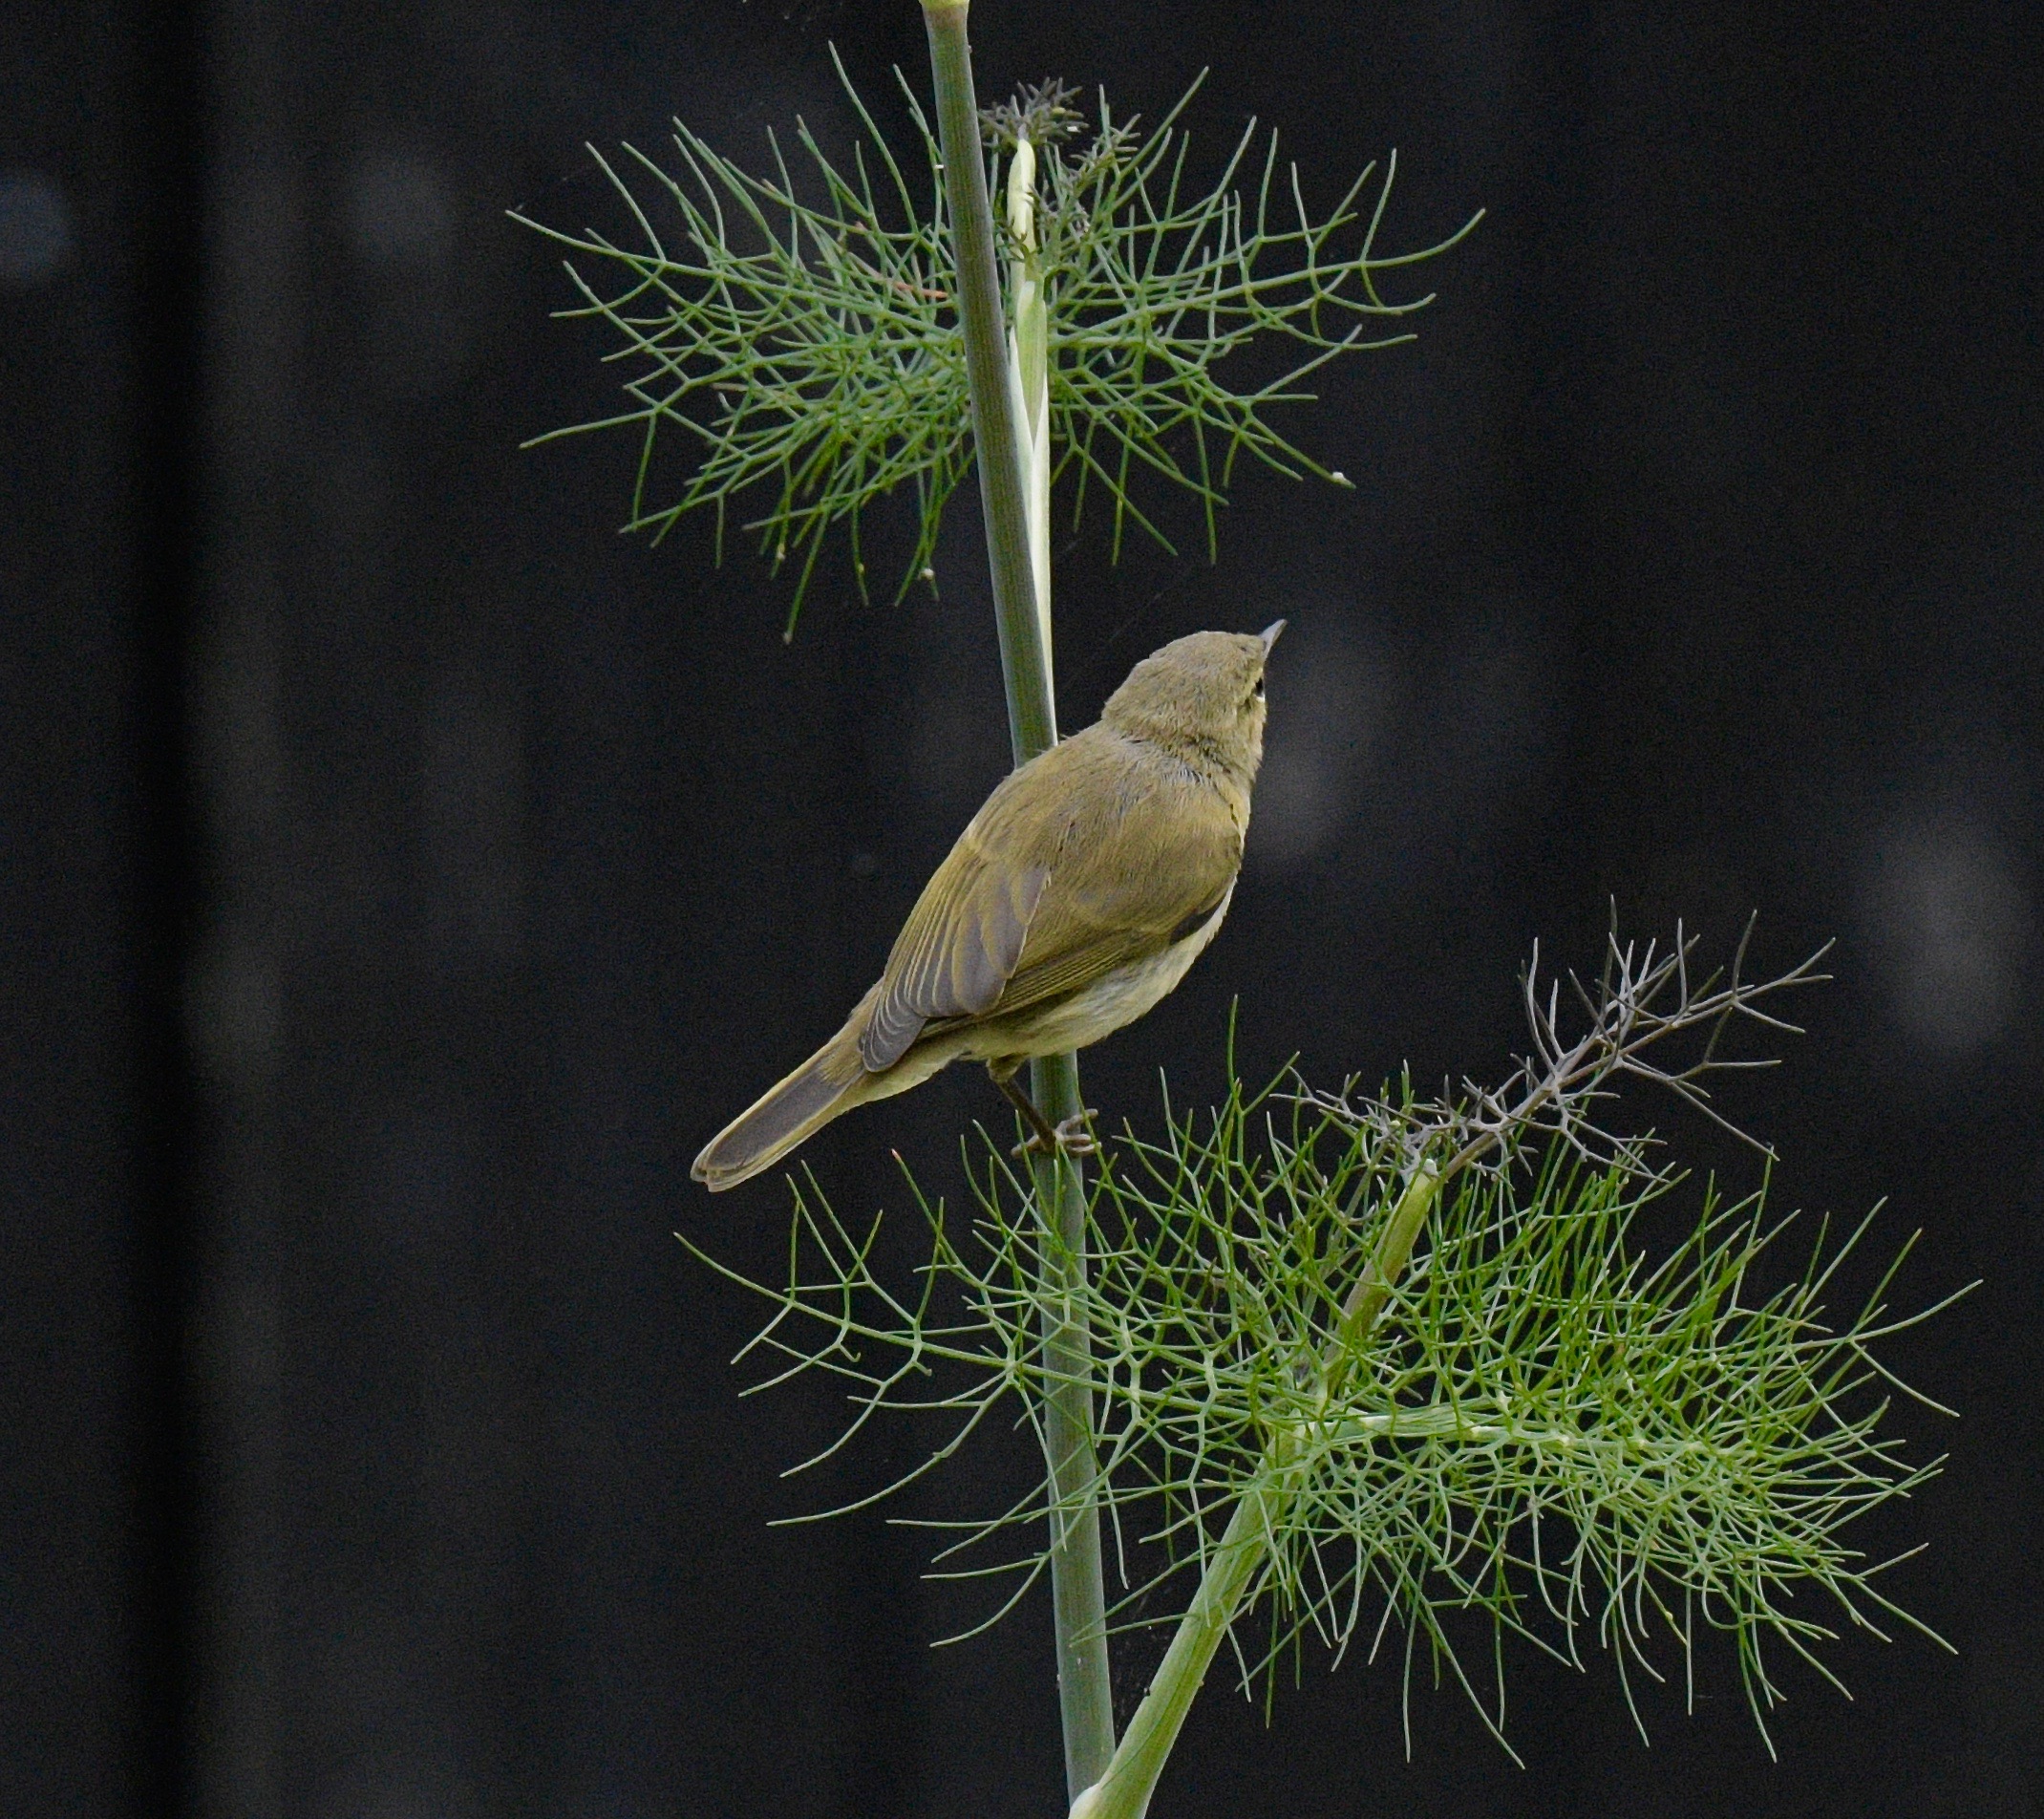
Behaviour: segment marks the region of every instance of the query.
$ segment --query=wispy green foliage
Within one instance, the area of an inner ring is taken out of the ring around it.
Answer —
[[[1118,1621],[1163,1621],[1156,1590],[1182,1567],[1210,1569],[1220,1523],[1253,1493],[1266,1531],[1234,1630],[1240,1664],[1252,1678],[1310,1634],[1340,1654],[1358,1641],[1452,1674],[1497,1730],[1503,1718],[1502,1646],[1483,1675],[1464,1668],[1469,1616],[1573,1661],[1589,1634],[1629,1677],[1658,1633],[1686,1662],[1699,1628],[1730,1631],[1757,1719],[1779,1697],[1762,1647],[1771,1639],[1808,1659],[1841,1623],[1870,1629],[1901,1614],[1845,1531],[1856,1517],[1923,1483],[1939,1466],[1906,1464],[1884,1423],[1894,1380],[1868,1348],[1924,1315],[1890,1317],[1885,1276],[1856,1314],[1831,1318],[1824,1296],[1865,1227],[1834,1244],[1820,1228],[1798,1268],[1787,1268],[1760,1189],[1732,1205],[1705,1187],[1686,1231],[1655,1252],[1640,1221],[1684,1179],[1644,1141],[1600,1135],[1586,1115],[1615,1073],[1666,1072],[1644,1053],[1660,1037],[1754,1016],[1765,987],[1699,985],[1650,950],[1608,979],[1586,1049],[1536,1016],[1537,1059],[1506,1089],[1450,1102],[1312,1095],[1293,1079],[1259,1095],[1235,1083],[1216,1112],[1167,1115],[1161,1138],[1124,1135],[1105,1147],[1090,1210],[1090,1281],[1058,1270],[1027,1177],[990,1143],[974,1166],[973,1212],[963,1221],[916,1190],[932,1249],[911,1293],[884,1283],[871,1265],[877,1224],[853,1230],[809,1184],[798,1188],[787,1282],[756,1290],[777,1305],[757,1350],[844,1380],[856,1408],[846,1438],[883,1409],[944,1418],[946,1436],[909,1479],[941,1462],[996,1410],[1036,1421],[1051,1380],[1037,1334],[1043,1281],[1068,1281],[1092,1340],[1103,1507],[1113,1520],[1125,1593]],[[1040,1572],[1048,1483],[1011,1509],[953,1525],[941,1573],[1017,1573],[999,1616]],[[1394,1228],[1416,1203],[1428,1219],[1423,1243]],[[1678,1002],[1656,1009],[1654,992],[1678,983]]]
[[[1437,257],[1472,230],[1476,217],[1442,242],[1402,254],[1380,255],[1375,242],[1392,192],[1396,158],[1364,168],[1331,210],[1316,217],[1307,202],[1296,164],[1280,164],[1275,132],[1259,148],[1256,122],[1247,123],[1218,179],[1203,189],[1187,182],[1190,140],[1178,124],[1199,82],[1145,135],[1139,118],[1118,123],[1102,92],[1093,131],[1081,143],[1055,130],[1041,135],[1037,253],[1051,315],[1050,405],[1058,474],[1075,474],[1071,504],[1075,524],[1094,482],[1113,503],[1116,554],[1130,519],[1169,548],[1171,539],[1135,504],[1130,481],[1144,468],[1200,499],[1209,556],[1215,547],[1215,511],[1244,452],[1280,473],[1350,482],[1288,439],[1271,419],[1272,407],[1310,401],[1309,376],[1343,353],[1384,349],[1415,337],[1397,322],[1432,303],[1432,293],[1395,303],[1378,292],[1376,274]],[[1295,359],[1279,374],[1238,390],[1223,365],[1264,336],[1293,344]],[[997,141],[1046,111],[1041,91],[992,116]]]
[[[1893,1609],[1841,1530],[1859,1512],[1908,1490],[1937,1468],[1902,1465],[1865,1345],[1892,1329],[1878,1297],[1842,1323],[1827,1324],[1820,1292],[1851,1245],[1813,1244],[1795,1281],[1754,1295],[1751,1268],[1776,1237],[1759,1192],[1729,1208],[1708,1192],[1689,1232],[1651,1265],[1636,1221],[1679,1181],[1630,1148],[1597,1167],[1555,1139],[1543,1155],[1467,1174],[1437,1209],[1429,1238],[1367,1339],[1343,1342],[1339,1306],[1390,1215],[1401,1145],[1382,1120],[1369,1132],[1300,1116],[1255,1125],[1237,1097],[1203,1129],[1181,1120],[1164,1146],[1134,1145],[1141,1179],[1109,1181],[1121,1260],[1139,1258],[1142,1281],[1123,1285],[1149,1319],[1125,1324],[1127,1359],[1146,1340],[1145,1393],[1102,1400],[1144,1444],[1135,1456],[1171,1512],[1158,1530],[1169,1541],[1203,1543],[1212,1510],[1262,1475],[1284,1488],[1266,1573],[1262,1666],[1309,1630],[1337,1653],[1401,1629],[1408,1680],[1417,1645],[1479,1698],[1451,1637],[1455,1613],[1470,1611],[1573,1660],[1585,1626],[1629,1669],[1657,1629],[1688,1654],[1696,1621],[1733,1631],[1757,1716],[1778,1697],[1760,1650],[1772,1635],[1801,1655],[1831,1633],[1821,1616],[1788,1608],[1799,1582],[1831,1595],[1834,1616],[1861,1625]],[[1495,1656],[1487,1720],[1502,1725],[1501,1655]],[[1165,1256],[1137,1233],[1171,1233]]]
[[[777,570],[792,557],[798,565],[790,631],[829,530],[844,524],[861,590],[865,588],[860,517],[872,501],[905,483],[918,498],[920,531],[901,588],[927,568],[944,505],[970,460],[964,349],[948,306],[951,266],[941,170],[930,127],[911,96],[908,102],[924,152],[927,190],[920,205],[881,131],[846,81],[863,133],[847,174],[832,162],[803,122],[796,131],[813,199],[806,201],[777,137],[769,134],[773,174],[756,177],[721,155],[677,119],[675,175],[629,146],[626,152],[672,221],[663,232],[625,174],[591,147],[644,241],[626,247],[592,230],[579,236],[530,224],[620,284],[605,289],[571,256],[565,267],[585,304],[561,315],[600,318],[619,334],[630,409],[535,439],[630,425],[643,443],[628,528],[665,533],[683,513],[709,504],[717,515],[719,557],[731,502],[756,488],[764,508],[741,526],[756,535]],[[651,497],[654,455],[663,427],[681,430],[701,447],[700,460],[670,503]]]
[[[630,425],[643,444],[628,527],[664,534],[683,513],[708,505],[717,514],[719,552],[732,503],[749,494],[758,508],[742,522],[776,567],[797,565],[790,630],[830,531],[844,526],[857,585],[866,588],[861,519],[878,498],[905,487],[917,501],[917,531],[897,595],[929,571],[943,509],[969,463],[968,400],[938,148],[925,113],[903,85],[921,157],[913,184],[848,80],[844,84],[862,132],[845,167],[798,121],[795,166],[771,136],[771,173],[750,174],[677,121],[675,171],[628,147],[627,170],[596,155],[637,230],[634,244],[530,224],[570,250],[567,270],[584,302],[562,315],[599,318],[616,333],[629,409],[552,435]],[[1415,252],[1380,256],[1375,240],[1391,191],[1392,166],[1367,168],[1323,216],[1309,209],[1299,175],[1248,127],[1214,184],[1188,184],[1182,99],[1148,136],[1112,117],[1104,95],[1090,137],[1069,143],[1070,111],[1047,89],[989,116],[990,133],[1040,137],[1037,266],[1049,307],[1053,442],[1075,519],[1096,483],[1112,503],[1117,551],[1126,522],[1170,542],[1131,488],[1143,471],[1199,498],[1210,551],[1216,506],[1242,453],[1284,473],[1341,479],[1289,441],[1271,420],[1274,407],[1309,399],[1309,376],[1337,354],[1412,338],[1395,324],[1431,300],[1385,301],[1376,274],[1434,256],[1466,233]],[[701,454],[671,497],[656,498],[655,454],[663,429],[682,430]],[[1297,356],[1275,378],[1237,381],[1230,358],[1267,335],[1293,344]]]

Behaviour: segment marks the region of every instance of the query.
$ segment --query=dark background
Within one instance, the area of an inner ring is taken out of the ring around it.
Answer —
[[[702,525],[654,550],[617,536],[633,453],[623,439],[518,452],[522,436],[610,408],[594,332],[546,319],[569,296],[548,248],[503,215],[613,225],[581,141],[658,143],[672,112],[744,160],[798,112],[842,145],[829,41],[891,120],[890,63],[926,83],[915,7],[450,0],[409,6],[14,3],[0,53],[0,1811],[338,1818],[1054,1812],[1059,1760],[1042,1599],[986,1640],[928,1651],[964,1606],[920,1582],[925,1539],[873,1519],[769,1530],[909,1456],[899,1433],[810,1482],[777,1480],[836,1414],[803,1392],[740,1403],[727,1364],[755,1313],[685,1258],[675,1227],[771,1270],[785,1199],[769,1182],[712,1204],[685,1176],[697,1144],[833,1024],[1007,753],[973,495],[962,493],[940,557],[943,599],[860,607],[832,565],[792,649],[777,640],[785,593],[744,553],[713,571]],[[1642,1748],[1608,1668],[1515,1662],[1512,1766],[1451,1694],[1417,1689],[1407,1763],[1395,1665],[1309,1668],[1267,1727],[1216,1678],[1167,1776],[1160,1814],[2033,1814],[2044,1807],[2038,950],[2040,765],[2039,59],[2016,7],[1018,6],[983,0],[975,22],[982,97],[1055,72],[1153,116],[1204,64],[1216,71],[1191,118],[1210,155],[1250,112],[1281,126],[1317,191],[1395,144],[1395,243],[1435,238],[1483,205],[1412,347],[1336,370],[1301,437],[1359,482],[1352,496],[1251,479],[1226,516],[1218,567],[1139,550],[1114,571],[1091,531],[1059,554],[1062,708],[1078,724],[1137,656],[1182,631],[1287,617],[1257,826],[1228,930],[1176,998],[1087,1060],[1091,1102],[1149,1119],[1160,1063],[1191,1094],[1212,1083],[1233,997],[1248,1066],[1496,1073],[1516,1035],[1512,982],[1528,946],[1590,960],[1610,899],[1644,932],[1686,917],[1720,948],[1757,905],[1765,964],[1837,935],[1837,980],[1804,1004],[1812,1033],[1740,1109],[1782,1145],[1781,1200],[1926,1230],[1904,1298],[1986,1286],[1892,1356],[1965,1419],[1897,1421],[1948,1473],[1867,1542],[1931,1545],[1893,1585],[1958,1651],[1853,1637],[1831,1652],[1856,1703],[1792,1667],[1772,1765],[1714,1647],[1693,1720],[1662,1690]],[[992,1102],[964,1074],[836,1127],[809,1152],[843,1206],[901,1205],[890,1145],[946,1183],[951,1134]],[[915,1498],[916,1514],[982,1507],[1003,1477],[990,1455]],[[1124,1713],[1152,1656],[1122,1657]]]

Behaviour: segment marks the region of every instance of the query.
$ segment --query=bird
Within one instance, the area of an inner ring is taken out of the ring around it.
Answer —
[[[691,1174],[713,1192],[729,1189],[772,1166],[824,1125],[857,1106],[909,1090],[957,1059],[979,1060],[1033,1130],[1027,1147],[1085,1152],[1093,1145],[1075,1119],[1053,1126],[1013,1079],[1025,1059],[1086,1047],[1142,1016],[1174,988],[1218,931],[1229,907],[1241,863],[1267,718],[1266,668],[1285,620],[1255,635],[1204,631],[1171,642],[1137,663],[1093,723],[1020,765],[996,786],[926,886],[893,944],[881,975],[828,1041],[715,1135],[695,1159]]]

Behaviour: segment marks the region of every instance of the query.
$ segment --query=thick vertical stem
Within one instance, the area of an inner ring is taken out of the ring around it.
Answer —
[[[930,47],[980,481],[1014,759],[1018,765],[1050,747],[1056,736],[1049,667],[1048,577],[1040,588],[1032,561],[1028,467],[1022,441],[1019,359],[1011,370],[1002,314],[991,210],[971,74],[965,0],[926,0],[925,16]],[[1051,1388],[1046,1397],[1046,1439],[1055,1504],[1052,1540],[1053,1586],[1068,1791],[1074,1798],[1104,1774],[1115,1748],[1097,1480],[1088,1332],[1074,1304],[1084,1281],[1086,1192],[1075,1158],[1041,1158],[1034,1174],[1051,1263],[1042,1286],[1044,1345]],[[1035,1102],[1054,1124],[1081,1111],[1075,1056],[1063,1055],[1033,1062],[1032,1086]]]
[[[1090,1332],[1075,1303],[1084,1287],[1087,1200],[1078,1160],[1063,1155],[1034,1159],[1036,1204],[1047,1209],[1043,1307],[1045,1360],[1050,1384],[1045,1409],[1046,1446],[1054,1494],[1052,1578],[1068,1797],[1075,1799],[1104,1773],[1116,1748],[1105,1612],[1105,1591],[1091,1389]],[[1032,1095],[1054,1123],[1080,1110],[1075,1058],[1066,1053],[1032,1062]]]
[[[1079,1794],[1069,1819],[1142,1819],[1165,1763],[1210,1664],[1245,1595],[1268,1552],[1270,1532],[1289,1498],[1284,1485],[1275,1479],[1258,1481],[1242,1497],[1210,1557],[1187,1613],[1182,1619],[1146,1696],[1099,1782]]]
[[[1209,1554],[1193,1599],[1143,1699],[1102,1776],[1076,1798],[1069,1819],[1143,1819],[1158,1780],[1223,1637],[1268,1554],[1272,1538],[1295,1493],[1295,1445],[1281,1441],[1273,1443],[1266,1468],[1246,1487],[1219,1543]],[[1422,1162],[1401,1195],[1381,1239],[1347,1300],[1323,1366],[1323,1403],[1336,1393],[1358,1347],[1374,1329],[1440,1191],[1443,1176],[1431,1162]]]

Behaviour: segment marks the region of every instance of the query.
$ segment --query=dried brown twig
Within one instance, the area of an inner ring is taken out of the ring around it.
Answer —
[[[1787,972],[1755,983],[1744,975],[1756,918],[1750,917],[1730,965],[1693,980],[1690,963],[1698,939],[1678,923],[1672,943],[1622,941],[1614,927],[1607,937],[1603,967],[1593,991],[1572,971],[1565,974],[1569,993],[1588,1020],[1575,1036],[1565,1034],[1563,977],[1541,981],[1538,943],[1521,982],[1532,1048],[1501,1084],[1491,1088],[1465,1078],[1460,1102],[1440,1101],[1433,1118],[1415,1119],[1413,1102],[1357,1095],[1352,1079],[1337,1093],[1306,1093],[1303,1100],[1347,1124],[1422,1134],[1433,1153],[1448,1152],[1440,1167],[1442,1186],[1468,1167],[1500,1166],[1533,1137],[1559,1139],[1591,1164],[1602,1166],[1642,1140],[1607,1131],[1588,1114],[1591,1106],[1615,1097],[1617,1082],[1629,1077],[1662,1087],[1772,1160],[1774,1149],[1718,1111],[1705,1082],[1713,1075],[1778,1066],[1779,1058],[1730,1059],[1718,1052],[1727,1030],[1739,1019],[1796,1036],[1800,1027],[1759,1007],[1762,1000],[1830,977],[1815,970],[1833,945],[1828,941]],[[1664,1044],[1693,1032],[1703,1034],[1702,1049],[1679,1066],[1660,1059]]]

